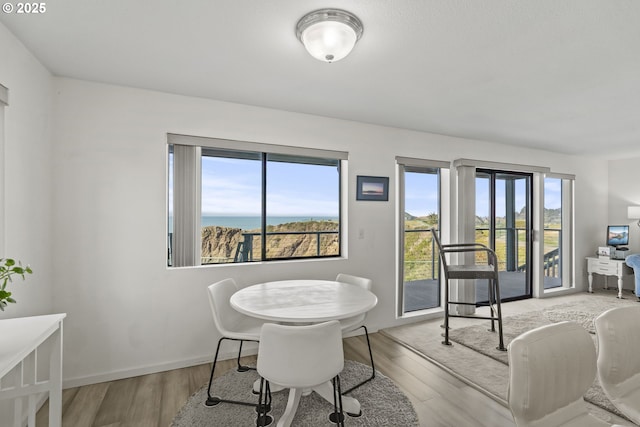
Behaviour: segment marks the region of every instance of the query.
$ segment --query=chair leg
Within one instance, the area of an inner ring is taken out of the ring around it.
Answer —
[[[240,358],[241,360],[241,355],[243,343],[242,339],[240,342],[237,360],[237,371],[240,372],[245,372],[250,370],[255,369],[245,365],[241,365]]]
[[[255,406],[255,403],[254,403],[224,399],[212,395],[212,384],[220,348],[223,340],[229,340],[240,341],[242,344],[242,340],[238,340],[225,337],[222,337],[218,342],[210,375],[210,378],[208,386],[207,395],[208,396],[204,404],[205,406],[210,407],[214,406],[222,402],[224,402],[242,405],[249,406]]]
[[[449,338],[449,281],[447,277],[445,277],[445,289],[444,291],[445,295],[444,311],[445,309],[444,324],[444,328],[445,330],[444,335],[445,339],[441,344],[447,345],[451,345]]]
[[[494,279],[495,289],[496,303],[498,322],[499,344],[500,345],[496,348],[501,351],[507,351],[507,350],[504,344],[503,331],[502,315],[501,308],[501,300],[499,282],[498,278]]]
[[[329,418],[332,423],[336,424],[341,427],[344,427],[344,415],[342,405],[342,396],[341,389],[340,380],[339,376],[335,376],[332,381],[333,386],[334,404],[334,412],[329,415]]]
[[[211,393],[212,384],[215,370],[218,356],[220,348],[222,341],[226,338],[222,337],[218,342],[216,351],[210,375],[210,379],[207,392],[208,397],[205,402],[205,406],[214,406],[221,402],[220,398],[212,396]]]
[[[260,378],[260,385],[258,403],[256,407],[257,415],[256,422],[256,426],[261,427],[269,426],[273,421],[273,417],[267,414],[271,409],[271,398],[270,383],[263,378]]]
[[[495,279],[488,279],[487,287],[488,293],[488,298],[491,320],[491,327],[490,331],[495,333],[495,325],[496,311],[493,304],[496,304],[495,291],[494,287],[495,285]]]
[[[370,364],[372,369],[372,373],[370,377],[346,390],[343,394],[345,395],[349,393],[375,378],[375,368],[372,351],[367,327],[364,325],[361,327],[365,330],[365,334],[368,346],[368,349],[370,357]]]

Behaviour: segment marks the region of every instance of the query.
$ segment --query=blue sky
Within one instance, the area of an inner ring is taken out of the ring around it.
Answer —
[[[432,213],[439,213],[438,204],[438,193],[437,188],[438,182],[438,178],[436,174],[417,173],[407,172],[405,175],[405,212],[417,217],[426,216]]]
[[[436,174],[416,173],[407,172],[405,176],[405,212],[415,216],[425,216],[431,213],[438,213],[437,186],[437,178]],[[556,209],[561,207],[561,179],[545,178],[545,209]],[[489,215],[489,192],[488,179],[478,179],[476,183],[476,215],[485,217]],[[497,185],[496,200],[497,216],[501,217],[505,216],[505,201],[504,186]],[[520,212],[525,202],[525,189],[524,180],[516,181],[516,210]]]
[[[550,209],[556,209],[561,208],[562,202],[562,180],[558,178],[546,178],[544,186],[545,194],[545,208]]]
[[[295,164],[291,163],[269,162],[268,167],[267,203],[269,216],[338,216],[338,175],[336,167]],[[202,161],[202,187],[203,191],[202,206],[202,215],[239,216],[260,216],[261,182],[261,162],[256,160],[231,159],[205,156]],[[413,173],[405,174],[405,211],[414,216],[425,216],[431,213],[438,213],[437,174]],[[561,208],[561,180],[546,178],[545,183],[545,209]],[[488,216],[488,180],[477,180],[476,205],[476,213],[480,216]],[[516,209],[520,211],[524,202],[524,183],[519,181],[516,185]],[[504,192],[499,188],[496,196],[497,200],[498,216],[504,216]],[[172,210],[172,196],[170,192],[170,210]]]
[[[267,168],[267,216],[339,216],[338,173],[336,167],[276,162],[269,162]],[[218,215],[259,216],[261,212],[261,162],[256,160],[229,159],[225,158],[203,157],[202,164],[202,215]]]

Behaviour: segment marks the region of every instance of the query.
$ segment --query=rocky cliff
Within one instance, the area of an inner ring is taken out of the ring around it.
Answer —
[[[286,223],[267,227],[267,258],[291,258],[298,257],[335,255],[339,254],[338,222],[324,220]],[[216,226],[208,226],[202,228],[202,255],[203,263],[210,263],[233,262],[240,243],[244,245],[244,253],[248,254],[247,260],[260,260],[262,248],[262,239],[258,230],[243,230],[239,228],[235,228]],[[319,234],[315,232],[332,232]]]

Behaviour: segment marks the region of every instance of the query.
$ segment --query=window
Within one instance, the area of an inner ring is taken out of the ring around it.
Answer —
[[[573,286],[573,213],[573,177],[558,175],[547,174],[544,180],[543,242],[543,284],[545,290],[564,287],[568,288]]]
[[[174,266],[232,263],[340,256],[341,240],[340,202],[341,162],[346,159],[346,153],[252,143],[169,135],[169,236],[168,264]],[[175,138],[183,142],[206,142],[207,146],[170,144]]]
[[[440,263],[430,230],[433,226],[440,229],[441,221],[441,175],[443,166],[448,167],[448,163],[404,158],[398,158],[401,201],[399,214],[400,222],[400,237],[399,296],[400,305],[398,310],[400,315],[412,312],[440,307],[441,303],[441,292],[439,282]]]

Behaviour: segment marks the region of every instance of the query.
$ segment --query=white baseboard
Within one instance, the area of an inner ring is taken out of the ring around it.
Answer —
[[[184,368],[212,362],[213,358],[213,354],[208,354],[197,357],[153,365],[115,371],[82,377],[70,378],[63,379],[63,387],[64,389],[117,380],[155,373]],[[237,357],[237,350],[222,353],[219,357],[219,360],[233,359]],[[257,346],[248,346],[243,348],[243,355],[253,355],[257,354]],[[346,335],[347,336],[353,336],[360,335],[364,333],[363,329],[359,329]],[[376,332],[378,328],[369,328],[370,333]]]
[[[213,358],[213,353],[201,356],[192,358],[136,368],[120,370],[82,377],[63,379],[63,385],[64,389],[117,380],[155,373],[184,368],[212,362]],[[219,355],[219,360],[234,359],[237,357],[237,350],[228,352]],[[257,354],[257,348],[243,348],[243,356]]]

